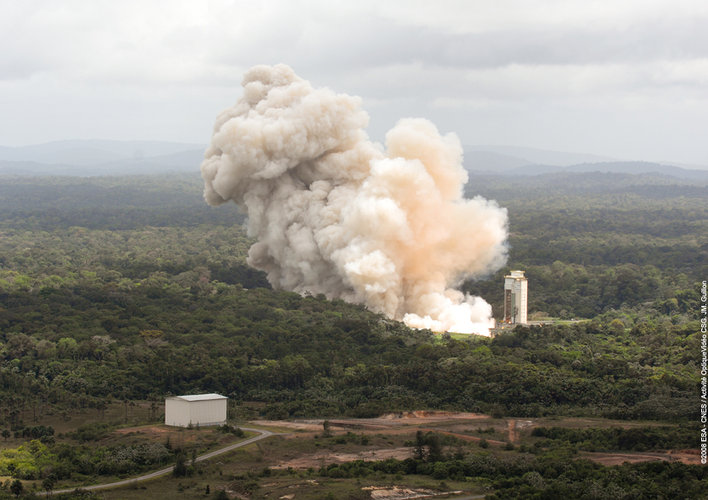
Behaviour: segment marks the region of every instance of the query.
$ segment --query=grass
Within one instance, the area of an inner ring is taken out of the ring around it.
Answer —
[[[227,488],[231,491],[256,499],[265,498],[281,498],[294,493],[296,499],[309,500],[370,498],[370,493],[363,488],[372,486],[391,487],[395,485],[410,488],[421,488],[439,491],[450,491],[459,490],[479,493],[483,492],[483,487],[474,485],[467,481],[440,481],[424,476],[398,476],[379,474],[364,478],[340,479],[321,477],[315,472],[299,471],[283,471],[266,476],[242,477],[237,478],[226,476],[216,465],[204,469],[194,477],[179,479],[169,477],[156,480],[143,484],[110,491],[101,492],[102,497],[107,500],[128,500],[149,498],[154,500],[195,499],[205,499],[208,485],[210,494],[214,494],[219,489]]]
[[[117,425],[132,426],[141,424],[162,422],[164,414],[164,402],[156,403],[155,418],[151,418],[151,401],[132,401],[127,404],[119,401],[113,401],[102,411],[92,408],[85,408],[66,410],[49,409],[35,412],[32,408],[25,408],[19,415],[20,422],[29,427],[36,425],[52,426],[57,434],[71,432],[86,424],[98,422],[107,422]]]
[[[335,431],[332,437],[305,435],[277,436],[237,450],[225,456],[202,465],[194,476],[180,480],[170,477],[161,478],[139,486],[103,493],[103,498],[112,499],[154,498],[158,500],[178,497],[188,499],[204,498],[207,484],[211,493],[223,488],[255,498],[280,498],[294,493],[297,499],[350,498],[370,498],[369,492],[361,489],[367,486],[401,486],[439,490],[482,491],[471,482],[441,482],[425,476],[396,476],[377,473],[365,478],[339,479],[320,477],[318,473],[319,467],[328,464],[327,460],[308,469],[272,470],[268,467],[289,458],[326,452],[331,453],[354,453],[369,448],[400,447],[415,437],[415,427],[401,434],[367,433],[368,445],[361,445],[360,434]]]

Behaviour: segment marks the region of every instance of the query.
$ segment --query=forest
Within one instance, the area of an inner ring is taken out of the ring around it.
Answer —
[[[559,415],[697,423],[700,281],[708,275],[708,187],[656,176],[589,173],[513,178],[471,175],[467,194],[493,198],[510,213],[509,266],[477,281],[461,277],[461,289],[489,300],[498,319],[501,315],[503,275],[511,269],[524,269],[529,280],[529,316],[544,325],[520,327],[492,338],[417,331],[351,304],[271,289],[264,274],[245,265],[249,241],[236,206],[208,207],[202,202],[199,175],[66,178],[5,177],[0,188],[0,430],[28,437],[46,414],[68,414],[80,408],[106,408],[112,401],[161,401],[166,395],[196,392],[219,392],[236,401],[238,418],[271,417],[377,416],[382,413],[427,408],[530,417]],[[545,429],[539,437],[582,443],[589,440],[615,446],[619,436],[582,436]],[[154,454],[151,464],[165,461],[164,449],[131,451]],[[538,471],[532,463],[523,473]]]

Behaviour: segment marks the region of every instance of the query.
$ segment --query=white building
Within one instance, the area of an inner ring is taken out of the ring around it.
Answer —
[[[227,404],[228,398],[218,394],[202,394],[198,395],[185,395],[166,398],[165,403],[165,424],[172,426],[187,427],[191,424],[193,426],[203,426],[222,425],[226,423],[227,417]]]
[[[524,275],[524,271],[516,270],[512,270],[510,275],[505,276],[504,289],[504,323],[523,324],[527,324],[527,311],[528,283],[527,279]]]

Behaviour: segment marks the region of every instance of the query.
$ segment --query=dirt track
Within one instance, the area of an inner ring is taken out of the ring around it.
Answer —
[[[447,435],[469,442],[479,442],[483,439],[490,445],[498,447],[504,446],[508,443],[518,444],[521,440],[521,432],[537,425],[534,421],[511,419],[499,422],[484,414],[426,411],[387,414],[377,418],[361,419],[329,419],[329,425],[331,432],[344,431],[353,431],[363,434],[409,434],[417,431],[432,432]],[[359,453],[347,453],[335,454],[323,452],[291,459],[278,464],[276,468],[298,468],[317,467],[324,463],[338,463],[356,460],[381,460],[389,458],[405,459],[411,456],[411,448],[373,448]],[[660,452],[651,452],[583,453],[581,456],[604,465],[615,465],[627,462],[632,463],[657,460],[676,461],[688,464],[700,464],[697,450],[669,450]],[[322,432],[324,419],[314,419],[295,421],[275,421],[259,420],[252,423],[259,425],[291,429],[302,432],[292,433],[288,438],[293,439]],[[506,435],[505,441],[469,435],[469,424],[477,423],[495,428]],[[575,427],[590,426],[599,423],[594,420],[583,422],[579,419],[568,419]]]
[[[169,474],[174,468],[173,464],[171,466],[139,476],[114,482],[79,487],[80,489],[90,491],[112,489],[137,484],[138,482],[152,479]],[[252,432],[257,433],[257,435],[227,446],[196,457],[195,461],[200,462],[245,446],[274,435],[274,433],[266,430],[255,429],[243,427],[242,429]],[[72,493],[77,487],[71,488],[61,489],[38,493],[43,496],[49,496],[55,494]]]
[[[472,413],[435,411],[417,411],[413,412],[390,413],[377,418],[354,419],[312,419],[295,421],[269,420],[260,420],[252,421],[253,424],[286,428],[307,431],[323,431],[323,422],[327,420],[332,428],[352,430],[378,430],[409,426],[417,426],[425,424],[454,423],[465,423],[491,418],[487,415]]]

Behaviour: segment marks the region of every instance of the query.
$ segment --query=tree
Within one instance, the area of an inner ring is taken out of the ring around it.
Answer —
[[[44,479],[42,483],[42,487],[47,493],[49,495],[53,489],[55,484],[56,484],[56,479],[54,475],[50,475]]]
[[[186,476],[187,472],[186,458],[183,452],[181,450],[176,456],[176,460],[175,465],[173,469],[173,475],[177,477],[182,477]]]
[[[414,448],[414,458],[418,460],[424,460],[425,456],[425,440],[423,432],[419,429],[416,433],[416,442]]]
[[[11,493],[18,497],[21,495],[24,489],[23,484],[19,479],[16,479],[11,483],[10,488]]]
[[[436,462],[442,460],[442,448],[440,440],[438,435],[434,433],[429,433],[426,437],[426,442],[428,446],[428,455],[427,460],[430,462]]]
[[[429,462],[435,462],[443,459],[442,448],[439,436],[435,433],[429,432],[426,434],[419,430],[416,433],[416,439],[413,452],[414,458],[418,460],[423,460]]]

